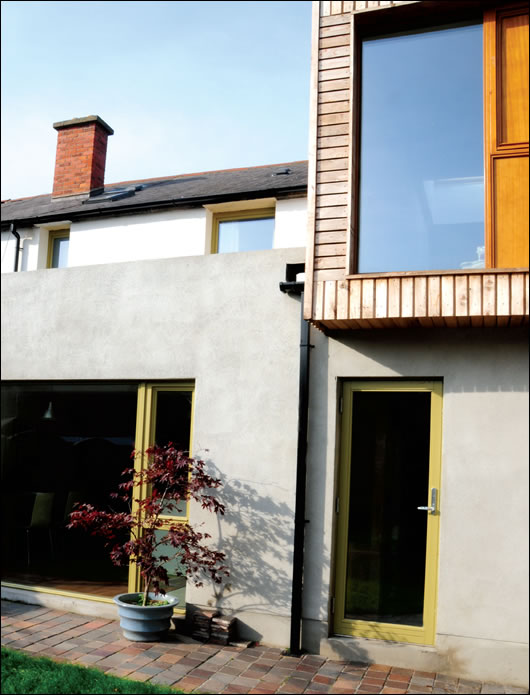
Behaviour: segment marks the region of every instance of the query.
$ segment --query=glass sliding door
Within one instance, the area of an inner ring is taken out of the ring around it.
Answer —
[[[441,384],[434,382],[346,382],[343,388],[343,410],[337,570],[337,599],[334,630],[339,633],[429,644],[433,639],[439,505]]]
[[[110,597],[127,589],[127,568],[114,567],[101,539],[79,531],[67,531],[68,515],[77,501],[104,507],[120,481],[121,472],[130,465],[130,454],[134,446],[137,397],[137,385],[129,383],[110,384],[46,383],[2,384],[2,580],[24,585],[35,585],[54,590],[76,592],[102,597]]]
[[[131,451],[143,451],[153,443],[166,444],[170,441],[186,451],[190,450],[193,400],[193,383],[155,385],[130,382],[82,382],[3,382],[2,387],[1,458],[2,510],[2,582],[14,586],[38,588],[65,594],[78,594],[106,600],[119,593],[140,590],[141,584],[134,567],[116,567],[110,560],[102,539],[81,531],[66,529],[69,514],[76,502],[89,503],[104,510],[111,502],[114,509],[128,511],[129,505],[110,499],[110,493],[116,491],[124,469],[131,467]],[[171,566],[172,590],[178,592],[182,608],[185,604],[185,582],[177,570],[178,562]],[[189,516],[185,503],[174,517],[168,517],[167,522],[185,522]],[[141,455],[135,462],[136,466],[146,465]]]

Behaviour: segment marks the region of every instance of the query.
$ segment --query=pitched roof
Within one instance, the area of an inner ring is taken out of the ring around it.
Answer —
[[[66,219],[78,219],[94,216],[123,214],[179,206],[195,206],[228,200],[267,197],[281,197],[304,194],[307,189],[307,160],[272,165],[196,173],[156,179],[148,179],[105,185],[104,191],[98,195],[69,197],[52,199],[51,194],[3,201],[1,208],[1,223],[32,223]]]

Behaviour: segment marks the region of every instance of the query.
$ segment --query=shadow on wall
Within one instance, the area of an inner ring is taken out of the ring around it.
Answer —
[[[229,478],[219,470],[211,460],[205,460],[208,474],[220,479],[223,485],[218,495],[219,500],[226,506],[225,516],[217,518],[218,530],[218,547],[226,554],[226,563],[230,568],[230,578],[221,585],[211,584],[213,599],[210,603],[228,617],[247,611],[290,617],[291,601],[294,510],[284,502],[279,502],[269,495],[261,495],[256,486],[245,480]],[[260,641],[262,635],[247,625],[241,624],[245,638]]]
[[[442,329],[430,328],[413,330],[395,329],[372,331],[341,332],[329,333],[331,338],[345,348],[366,357],[370,361],[366,365],[358,361],[356,365],[357,370],[362,367],[362,373],[344,374],[350,377],[367,377],[377,375],[378,368],[374,368],[372,363],[393,370],[397,377],[412,377],[417,374],[424,378],[444,376],[444,393],[528,392],[528,329],[524,326],[505,328],[468,328]]]

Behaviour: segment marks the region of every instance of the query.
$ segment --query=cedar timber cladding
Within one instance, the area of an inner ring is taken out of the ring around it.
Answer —
[[[484,270],[364,275],[340,280],[319,280],[314,283],[314,296],[313,323],[321,328],[334,329],[362,329],[417,326],[430,327],[484,326],[514,326],[528,321],[529,303],[529,271],[511,271],[499,269]]]
[[[515,325],[528,320],[528,273],[525,261],[502,270],[494,267],[502,264],[491,262],[485,270],[396,273],[353,275],[356,267],[355,220],[357,203],[355,174],[356,148],[355,124],[358,119],[359,94],[353,80],[355,53],[353,23],[356,14],[397,6],[417,4],[416,0],[403,2],[313,2],[313,24],[311,82],[311,107],[308,188],[308,233],[304,317],[321,329],[366,329],[396,326],[472,326]]]

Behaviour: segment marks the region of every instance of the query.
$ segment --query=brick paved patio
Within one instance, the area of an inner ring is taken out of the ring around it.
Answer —
[[[454,678],[438,674],[374,664],[370,665],[328,660],[316,655],[305,655],[299,658],[283,655],[279,649],[243,644],[227,647],[199,642],[171,631],[167,641],[156,643],[133,643],[122,638],[118,620],[98,619],[48,608],[2,601],[2,644],[37,655],[45,655],[57,661],[64,661],[96,667],[105,672],[137,680],[174,686],[191,693],[281,693],[334,694],[369,693],[525,693],[529,691],[519,688]]]

